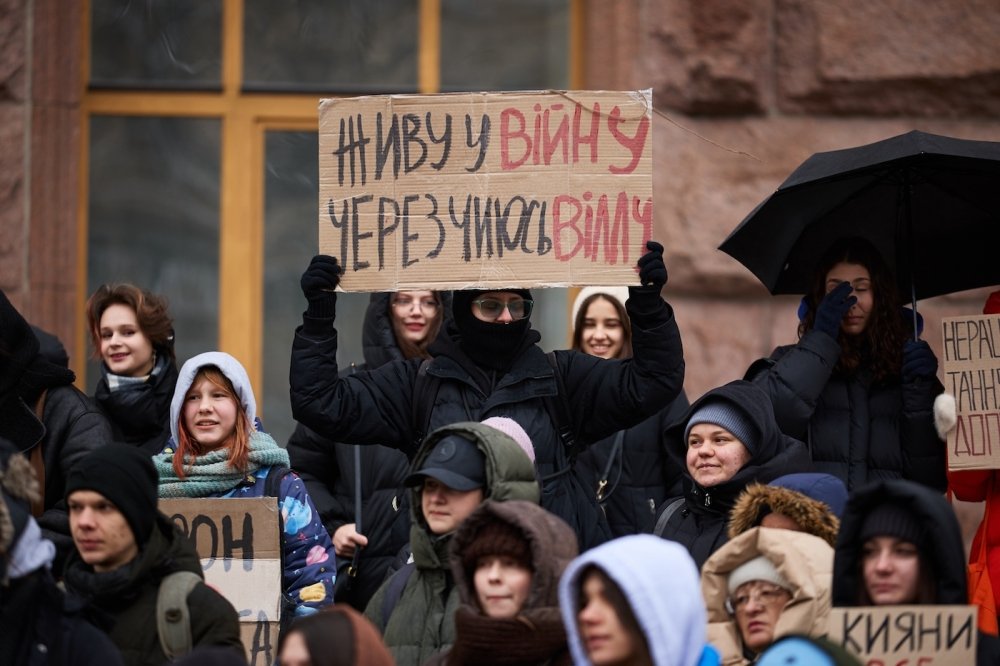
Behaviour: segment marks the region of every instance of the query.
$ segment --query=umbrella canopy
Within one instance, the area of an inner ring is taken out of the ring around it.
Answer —
[[[881,141],[858,147],[815,154],[798,167],[784,183],[741,222],[719,248],[745,265],[774,294],[803,294],[807,292],[820,257],[836,239],[857,235],[872,241],[896,275],[903,299],[920,299],[974,288],[1000,284],[1000,143],[964,140],[913,131]]]

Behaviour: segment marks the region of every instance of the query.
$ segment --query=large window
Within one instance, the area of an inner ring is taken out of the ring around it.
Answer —
[[[284,444],[293,427],[288,400],[288,359],[293,332],[305,305],[297,279],[317,247],[317,102],[323,96],[437,91],[574,88],[573,28],[581,11],[578,0],[92,0],[85,10],[87,91],[84,96],[84,189],[87,283],[78,296],[83,300],[103,281],[130,281],[168,297],[174,318],[179,363],[202,351],[219,348],[241,359],[251,376],[266,429]],[[360,335],[368,294],[348,294],[339,299],[340,365],[363,362]],[[566,339],[566,293],[555,288],[538,293],[535,322],[549,347],[561,347]],[[89,367],[86,382],[91,390],[96,382],[95,367]]]

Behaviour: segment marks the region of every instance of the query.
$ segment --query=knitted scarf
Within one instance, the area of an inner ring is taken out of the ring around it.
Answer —
[[[149,374],[135,377],[130,376],[118,375],[110,372],[105,364],[101,363],[101,371],[109,393],[113,393],[121,391],[127,391],[139,389],[151,379],[161,375],[167,368],[170,363],[169,357],[165,354],[155,354],[154,366]]]
[[[274,439],[268,434],[254,431],[250,436],[250,451],[247,470],[238,470],[228,464],[229,450],[222,448],[196,457],[188,462],[185,479],[180,479],[173,468],[173,453],[165,453],[152,457],[160,479],[158,493],[160,498],[192,498],[207,497],[227,492],[242,483],[247,475],[263,467],[274,465],[289,466],[289,457],[286,451],[278,446]]]

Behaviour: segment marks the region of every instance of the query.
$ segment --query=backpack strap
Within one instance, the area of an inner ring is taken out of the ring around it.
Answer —
[[[278,516],[279,535],[284,535],[284,519],[280,510],[281,484],[285,477],[293,471],[291,468],[281,465],[274,465],[269,471],[264,484],[264,492],[266,497],[273,497],[278,499]],[[295,601],[287,596],[283,589],[279,625],[279,631],[283,634],[294,618]],[[285,572],[285,550],[283,546],[279,548],[281,572]]]
[[[171,661],[190,652],[193,646],[190,611],[187,600],[189,594],[202,579],[198,574],[188,571],[176,571],[162,578],[157,592],[156,611],[157,632],[163,654]]]
[[[558,392],[556,396],[545,396],[543,401],[553,423],[556,427],[560,439],[571,462],[577,454],[576,437],[574,432],[568,404],[568,394],[554,351],[546,353],[546,357],[553,370],[557,385]]]
[[[597,502],[602,503],[610,498],[617,486],[617,481],[608,491],[609,480],[610,474],[615,462],[620,460],[622,453],[623,443],[625,431],[621,430],[616,433],[615,439],[606,464],[599,479],[596,491]],[[620,481],[621,475],[620,471],[618,478]],[[620,465],[623,466],[623,460]]]
[[[394,609],[400,600],[406,585],[408,581],[416,569],[415,562],[410,561],[398,570],[390,579],[387,585],[386,593],[384,597],[381,610],[382,620],[382,632],[384,633]]]
[[[413,448],[411,454],[415,454],[419,449],[430,428],[431,415],[440,383],[440,378],[427,372],[432,359],[424,359],[420,364],[413,390],[413,398],[411,402],[411,422],[414,432]]]
[[[280,497],[280,493],[281,483],[288,474],[292,472],[291,468],[279,465],[271,468],[265,480],[264,489],[265,496],[270,497]]]
[[[668,523],[673,514],[684,504],[685,498],[681,497],[671,502],[657,520],[653,532],[654,535],[664,538],[664,534]]]

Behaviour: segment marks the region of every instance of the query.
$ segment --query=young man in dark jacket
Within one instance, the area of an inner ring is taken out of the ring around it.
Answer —
[[[452,312],[454,318],[429,349],[434,358],[425,371],[437,386],[430,414],[414,414],[420,359],[394,362],[369,372],[339,378],[336,363],[337,338],[334,323],[337,287],[342,270],[334,257],[315,256],[302,278],[302,288],[309,304],[294,340],[290,371],[291,400],[294,418],[328,438],[351,442],[392,445],[412,456],[422,433],[455,421],[480,421],[493,415],[515,419],[529,435],[536,451],[536,466],[543,488],[541,505],[572,525],[583,547],[595,546],[610,535],[591,488],[584,488],[568,465],[577,448],[630,426],[659,411],[680,393],[684,373],[683,351],[672,309],[660,296],[668,277],[661,244],[648,242],[649,252],[639,260],[640,286],[631,287],[627,307],[633,328],[633,359],[609,361],[574,351],[556,351],[552,364],[538,345],[541,336],[530,327],[531,293],[523,289],[470,290],[454,292]],[[552,413],[560,403],[566,410],[565,423],[555,423]],[[574,444],[561,436],[560,428],[572,431]]]
[[[128,666],[160,665],[167,661],[158,633],[156,607],[159,589],[164,577],[176,571],[188,571],[201,575],[201,565],[197,554],[182,534],[157,508],[157,474],[151,459],[137,448],[112,443],[84,457],[72,470],[66,485],[66,497],[73,540],[78,550],[70,556],[65,575],[66,588],[73,594],[81,597],[97,610],[95,617],[109,618],[113,625],[106,629]],[[243,655],[237,612],[225,598],[201,582],[187,596],[192,647],[207,645],[229,646]]]

